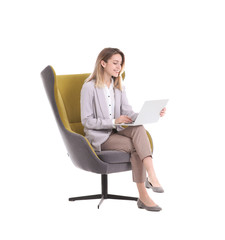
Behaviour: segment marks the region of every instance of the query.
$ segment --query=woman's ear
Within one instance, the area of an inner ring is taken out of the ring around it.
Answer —
[[[106,62],[103,60],[101,60],[101,65],[104,69],[106,65]]]

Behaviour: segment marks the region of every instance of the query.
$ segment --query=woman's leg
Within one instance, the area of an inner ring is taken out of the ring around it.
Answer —
[[[156,176],[156,175],[153,165],[152,157],[148,156],[150,157],[145,157],[147,158],[143,159],[143,163],[145,167],[148,174],[148,180],[153,186],[154,187],[161,187],[161,186]]]
[[[146,170],[143,163],[139,157],[137,153],[134,148],[131,138],[116,133],[116,134],[109,135],[111,136],[101,145],[102,150],[118,150],[125,151],[131,153],[131,162],[132,166],[133,178],[134,182],[136,182],[139,194],[139,197],[142,202],[147,206],[151,207],[156,205],[152,199],[149,196],[146,189],[145,184],[146,175],[145,174]]]
[[[137,185],[138,190],[139,194],[139,198],[145,205],[150,207],[158,205],[149,197],[149,196],[144,183],[136,183]]]
[[[150,144],[145,128],[141,125],[142,126],[132,126],[128,127],[123,130],[119,131],[117,134],[131,138],[136,152],[138,156],[139,157],[135,156],[134,158],[136,162],[140,161],[142,165],[144,165],[145,168],[148,174],[148,178],[150,183],[155,187],[161,187],[155,173],[153,165],[152,156],[152,152]],[[138,182],[142,182],[143,180],[144,175],[142,173],[142,181],[135,181]],[[138,164],[136,163],[136,165],[140,165]]]
[[[112,150],[123,151],[127,152],[131,154],[130,160],[132,168],[133,181],[136,182],[140,183],[145,182],[146,178],[146,170],[143,163],[140,158],[135,149],[131,138],[126,136],[120,135],[117,133],[110,135],[110,137],[101,145],[101,149],[104,151],[105,150]]]

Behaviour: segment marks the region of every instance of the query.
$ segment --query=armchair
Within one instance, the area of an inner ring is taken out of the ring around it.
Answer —
[[[74,197],[69,198],[70,201],[93,199],[101,199],[98,208],[99,208],[104,199],[109,199],[132,200],[137,201],[138,197],[132,197],[109,194],[108,191],[108,174],[132,170],[131,169],[130,154],[122,151],[107,151],[95,152],[87,139],[84,135],[83,127],[81,123],[80,112],[80,92],[85,79],[90,75],[88,74],[60,75],[56,75],[54,70],[51,66],[47,66],[41,73],[41,75],[48,98],[51,106],[60,132],[65,144],[69,156],[75,166],[86,171],[98,174],[101,174],[101,193],[99,194],[86,196]],[[152,138],[149,133],[146,131],[150,141],[153,150]]]

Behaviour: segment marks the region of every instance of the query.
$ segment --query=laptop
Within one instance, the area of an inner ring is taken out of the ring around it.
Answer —
[[[163,99],[161,100],[155,100],[145,101],[135,121],[131,123],[126,123],[114,124],[117,126],[122,126],[120,125],[127,126],[136,126],[150,123],[154,123],[158,121],[160,117],[160,113],[162,109],[166,106],[169,100],[170,99]]]

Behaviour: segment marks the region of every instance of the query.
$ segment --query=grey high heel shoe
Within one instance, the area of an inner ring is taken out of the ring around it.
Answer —
[[[163,209],[157,205],[155,206],[149,207],[151,206],[147,206],[139,199],[138,198],[137,205],[138,207],[142,209],[146,209],[148,211],[160,211]]]
[[[161,187],[153,187],[153,186],[148,180],[148,178],[146,178],[145,185],[146,188],[150,188],[155,192],[159,193],[163,193],[164,191],[165,190]]]

